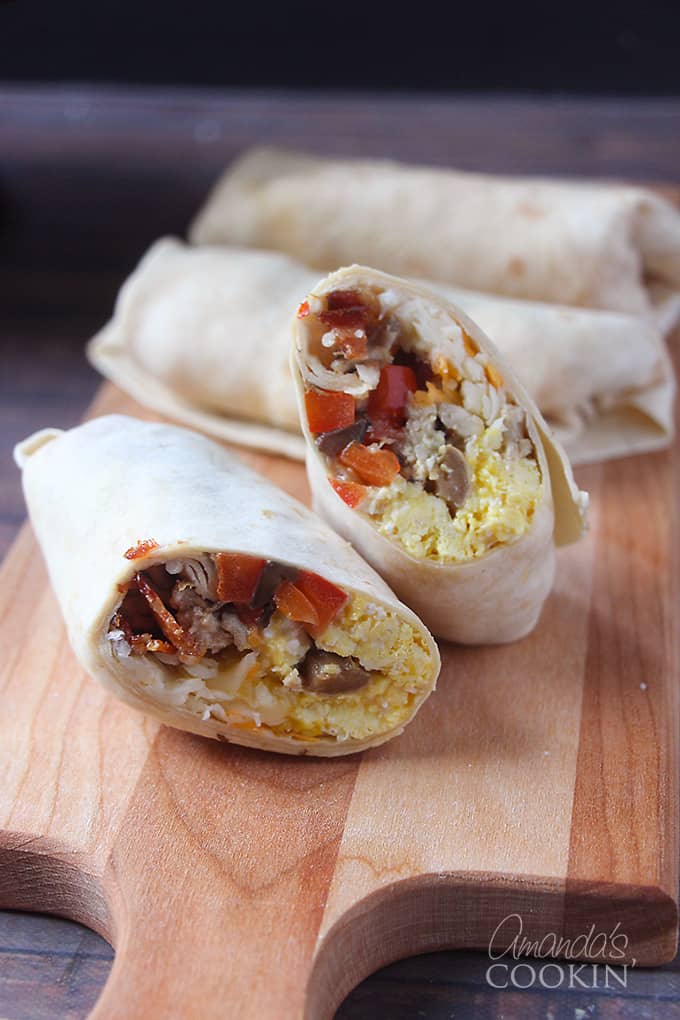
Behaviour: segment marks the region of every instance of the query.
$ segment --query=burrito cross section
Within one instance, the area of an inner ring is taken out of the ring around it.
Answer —
[[[76,656],[86,670],[119,698],[173,726],[217,739],[292,754],[341,755],[384,742],[402,731],[435,686],[440,665],[439,652],[429,632],[411,609],[401,603],[374,570],[317,516],[212,441],[181,428],[114,415],[96,419],[68,432],[45,430],[16,447],[27,503]]]
[[[317,574],[274,561],[232,553],[205,553],[188,559],[172,559],[137,573],[125,587],[123,600],[110,620],[107,636],[118,664],[134,673],[138,656],[151,656],[157,678],[156,696],[206,720],[211,718],[234,722],[254,730],[263,725],[273,732],[310,739],[329,735],[362,739],[384,727],[397,728],[409,714],[428,666],[428,650],[410,625],[359,594],[352,596]]]
[[[417,284],[362,266],[350,266],[326,277],[309,293],[296,312],[291,362],[307,449],[307,470],[316,508],[368,561],[438,637],[469,644],[509,642],[530,633],[553,584],[555,545],[578,540],[584,527],[588,496],[578,491],[565,455],[531,399],[499,351],[473,321],[444,296]]]
[[[304,395],[308,422],[328,466],[331,483],[342,500],[368,514],[379,531],[399,542],[411,555],[443,562],[464,562],[526,532],[541,497],[541,473],[527,428],[526,414],[505,388],[502,374],[462,327],[436,351],[429,349],[409,317],[408,307],[400,313],[400,297],[394,291],[363,288],[333,290],[301,310],[308,322],[309,358],[317,385],[310,386]],[[353,373],[359,378],[350,394],[342,390]]]

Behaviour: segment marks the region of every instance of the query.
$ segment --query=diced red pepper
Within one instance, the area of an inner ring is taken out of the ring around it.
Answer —
[[[300,305],[297,311],[297,318],[300,319],[307,317],[310,313],[309,303],[307,301],[303,301]]]
[[[330,483],[334,490],[340,497],[350,508],[355,509],[363,501],[367,494],[367,490],[365,486],[355,482],[332,478],[329,478]]]
[[[343,590],[319,575],[312,572],[302,572],[298,576],[294,585],[303,593],[315,609],[318,618],[318,622],[314,629],[309,628],[311,633],[316,636],[325,630],[337,615],[348,599],[348,595]]]
[[[266,560],[244,554],[230,553],[217,553],[215,557],[218,575],[217,584],[217,596],[220,601],[248,604],[254,596],[258,583],[266,562]]]
[[[341,392],[309,390],[305,393],[305,407],[310,431],[316,434],[335,430],[353,424],[355,417],[355,401],[351,395]]]
[[[280,585],[274,596],[275,605],[281,612],[291,620],[316,626],[320,623],[316,609],[307,597],[292,581],[284,580]]]
[[[349,444],[339,455],[340,462],[354,471],[362,483],[373,486],[381,486],[388,485],[400,472],[400,463],[395,454],[390,450],[377,448],[371,448],[355,442]]]
[[[410,393],[415,392],[417,388],[416,374],[410,366],[390,364],[382,367],[377,387],[369,395],[368,410],[369,418],[378,418],[389,419],[397,423],[402,423],[405,419],[407,402]]]

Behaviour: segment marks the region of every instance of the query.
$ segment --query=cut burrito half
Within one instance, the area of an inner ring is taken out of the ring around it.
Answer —
[[[231,441],[304,460],[304,447],[289,369],[290,319],[301,298],[317,284],[318,274],[280,253],[241,249],[193,248],[167,237],[155,243],[120,291],[112,321],[89,343],[88,356],[98,370],[143,403],[186,424]],[[507,357],[575,463],[657,449],[669,443],[673,435],[674,376],[659,327],[643,317],[517,301],[443,287],[442,292],[470,314]]]
[[[358,555],[310,511],[252,471],[218,445],[184,429],[109,415],[63,433],[46,429],[17,447],[28,508],[66,624],[74,652],[85,669],[118,697],[170,725],[213,738],[290,754],[341,755],[382,743],[401,732],[434,687],[440,664],[437,648],[425,627]]]
[[[189,232],[193,243],[243,245],[280,250],[326,271],[358,261],[392,273],[533,300],[638,313],[652,312],[666,330],[680,317],[680,214],[670,203],[648,189],[618,184],[505,177],[405,165],[387,161],[326,159],[275,149],[252,149],[223,175]]]
[[[439,637],[466,643],[508,642],[532,630],[553,582],[554,545],[577,540],[583,528],[587,496],[576,489],[565,454],[551,438],[536,407],[490,341],[470,319],[442,297],[422,287],[356,265],[333,274],[316,286],[299,308],[295,322],[293,368],[307,450],[307,468],[315,506],[342,536],[348,539]]]

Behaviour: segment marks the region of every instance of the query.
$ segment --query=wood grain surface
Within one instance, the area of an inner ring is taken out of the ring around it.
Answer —
[[[231,1008],[242,1017],[330,1017],[350,989],[376,968],[410,954],[449,947],[484,948],[505,916],[519,914],[529,940],[555,934],[575,939],[592,925],[607,934],[617,922],[626,938],[626,962],[661,964],[675,953],[677,918],[676,608],[667,516],[674,457],[663,453],[644,460],[643,475],[636,459],[587,470],[594,505],[589,537],[578,546],[561,552],[556,589],[534,634],[508,647],[466,649],[443,645],[439,689],[401,739],[374,751],[330,763],[292,760],[217,744],[160,726],[113,700],[84,675],[73,658],[31,532],[25,528],[7,559],[0,581],[1,639],[12,651],[3,664],[0,690],[13,711],[0,719],[4,781],[0,804],[0,904],[63,913],[95,928],[118,947],[114,968],[93,1017],[193,1015],[221,1016],[227,989]],[[303,467],[277,458],[243,452],[245,459],[299,497],[307,495]],[[91,414],[115,411],[151,417],[112,386],[104,385]]]
[[[140,1015],[146,1001],[168,1014],[211,1016],[211,993],[246,1015],[300,1015],[304,997],[310,1015],[328,1016],[345,992],[379,963],[438,945],[481,945],[497,913],[519,908],[532,931],[549,925],[577,935],[589,918],[626,922],[638,962],[669,958],[676,928],[676,795],[677,673],[677,555],[670,542],[677,477],[677,458],[660,454],[582,470],[578,479],[595,493],[594,527],[586,543],[561,555],[557,589],[536,634],[494,662],[493,650],[459,650],[447,666],[446,692],[400,741],[355,761],[323,764],[328,775],[303,772],[251,752],[223,748],[152,725],[112,702],[73,667],[39,558],[24,535],[7,565],[2,591],[9,685],[16,714],[0,723],[0,754],[9,779],[2,792],[3,848],[0,887],[5,905],[67,913],[105,933],[117,946],[116,963],[96,1016]],[[54,359],[55,327],[68,294],[83,300],[77,317],[84,339],[118,270],[110,253],[85,269],[92,237],[84,232],[63,255],[59,276],[54,253],[14,245],[8,294],[16,309],[16,335],[21,336],[28,309],[36,339],[44,316],[44,365]],[[52,421],[66,424],[78,415],[67,394],[84,393],[93,376],[72,358],[73,375],[43,375],[38,405],[16,418],[17,401],[4,407],[9,434]],[[393,1015],[413,1015],[438,965],[414,963],[381,992]],[[305,483],[285,465],[258,460],[299,496]],[[523,992],[503,994],[506,1015],[535,1015]],[[37,388],[31,360],[18,358],[27,376],[13,379],[13,395]],[[33,154],[45,113],[18,144]],[[354,997],[346,1015],[368,1015],[374,1000]],[[469,978],[446,957],[451,986]],[[117,141],[106,140],[89,161],[102,161]],[[154,156],[140,133],[140,147],[159,167],[168,150]],[[19,514],[10,507],[2,522],[8,534]],[[70,165],[62,150],[57,157],[57,199],[60,169]],[[253,952],[244,953],[243,933],[255,940]],[[119,398],[109,389],[104,406],[119,406]],[[67,215],[58,199],[51,218]],[[30,249],[36,256],[30,266],[21,262]],[[247,971],[234,953],[235,944],[247,961]]]

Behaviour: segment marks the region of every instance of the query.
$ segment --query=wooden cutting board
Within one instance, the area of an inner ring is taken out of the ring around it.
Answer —
[[[25,527],[3,567],[0,602],[2,716],[0,720],[0,906],[60,913],[94,927],[117,947],[114,968],[92,1016],[99,1018],[163,1017],[328,1018],[352,987],[375,968],[401,957],[446,947],[484,947],[505,915],[520,914],[526,937],[582,936],[590,930],[626,933],[628,961],[653,965],[672,958],[676,946],[678,863],[678,548],[674,513],[680,459],[676,451],[581,469],[578,481],[592,493],[591,532],[583,542],[560,553],[556,587],[532,636],[511,646],[473,649],[443,646],[439,688],[403,736],[381,749],[333,761],[279,757],[202,739],[160,726],[110,698],[75,664],[33,535]],[[309,496],[302,466],[241,451],[246,460],[302,500]],[[153,417],[106,384],[91,413],[119,411]]]

